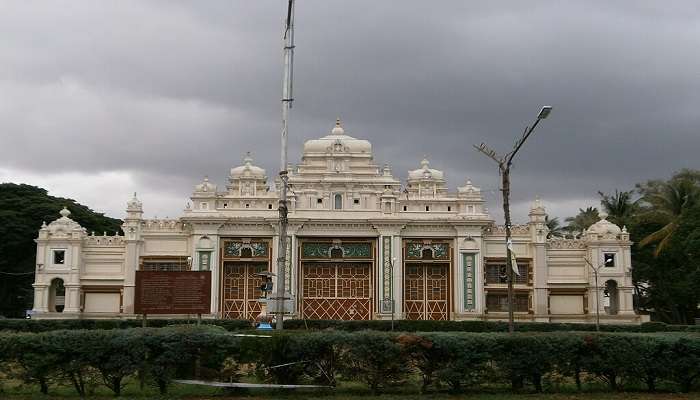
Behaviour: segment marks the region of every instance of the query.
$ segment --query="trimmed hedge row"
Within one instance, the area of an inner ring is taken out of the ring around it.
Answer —
[[[438,321],[416,320],[394,320],[394,331],[409,332],[508,332],[508,322],[494,321]],[[289,320],[284,323],[285,329],[307,329],[314,330],[333,329],[347,331],[373,330],[380,331],[391,331],[392,322],[385,320],[355,321],[329,320]],[[637,333],[660,332],[700,332],[700,325],[671,325],[660,322],[648,322],[640,324],[600,324],[600,330],[604,332],[620,332]],[[514,325],[517,332],[555,332],[559,331],[576,332],[596,331],[596,324],[582,323],[521,322]]]
[[[581,386],[581,382],[591,379],[606,383],[611,390],[643,385],[653,391],[661,382],[686,392],[697,388],[700,377],[700,336],[695,334],[563,333],[521,333],[517,334],[448,332],[410,333],[322,331],[273,334],[271,338],[240,337],[219,328],[186,326],[161,329],[82,330],[0,334],[0,371],[8,371],[27,382],[38,384],[44,394],[56,383],[69,383],[83,396],[89,391],[89,382],[99,381],[119,396],[127,377],[137,376],[143,384],[150,383],[166,393],[172,379],[198,377],[225,381],[239,378],[241,374],[253,372],[260,381],[282,383],[315,383],[334,384],[337,377],[364,383],[375,393],[394,385],[404,384],[412,377],[422,380],[422,392],[443,387],[456,391],[484,384],[509,385],[515,390],[528,386],[540,392],[545,387],[556,389],[558,383],[567,382]]]
[[[86,330],[101,329],[105,330],[116,329],[124,329],[141,327],[143,323],[141,319],[0,319],[0,331],[4,330],[18,332],[46,332],[56,330],[77,330],[82,329]],[[244,320],[211,320],[205,319],[201,321],[203,325],[214,325],[219,326],[229,331],[234,331],[248,329],[252,328],[250,321]],[[147,327],[157,328],[196,323],[196,319],[147,319]]]
[[[66,329],[120,329],[140,327],[143,321],[136,319],[110,320],[81,319],[61,320],[0,319],[0,331],[5,330],[21,332],[41,332]],[[507,332],[507,323],[496,321],[425,321],[395,320],[394,331],[415,332],[450,331],[473,332]],[[296,330],[320,330],[331,329],[347,331],[357,331],[366,330],[391,331],[391,321],[382,320],[360,321],[316,320],[286,320],[285,329]],[[660,322],[649,322],[638,325],[623,325],[601,324],[601,332],[700,332],[700,325],[670,325]],[[596,331],[595,325],[584,323],[541,323],[527,322],[525,323],[516,323],[516,330],[522,332],[588,331]],[[252,329],[248,320],[203,320],[201,324],[218,326],[230,331]],[[191,323],[195,320],[175,319],[149,319],[148,327],[161,327]]]

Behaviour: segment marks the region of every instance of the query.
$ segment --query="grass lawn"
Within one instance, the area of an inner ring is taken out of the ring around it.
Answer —
[[[171,384],[167,396],[160,396],[156,388],[147,385],[142,392],[138,384],[132,381],[123,390],[121,399],[225,399],[229,398],[256,399],[314,399],[323,400],[368,399],[397,400],[401,399],[414,400],[449,399],[490,400],[522,400],[535,399],[558,400],[671,400],[700,400],[700,393],[679,394],[673,393],[656,393],[634,392],[612,393],[605,391],[603,387],[592,386],[580,393],[566,387],[557,389],[560,393],[534,393],[530,392],[512,393],[506,388],[487,388],[460,394],[438,393],[418,394],[418,385],[408,384],[401,387],[389,388],[384,395],[373,396],[365,386],[349,382],[341,382],[336,389],[310,390],[249,390],[238,392],[226,392],[222,389],[195,385]],[[0,399],[21,400],[80,399],[71,386],[50,386],[48,397],[41,394],[37,386],[31,385],[20,385],[15,382],[4,382],[0,395]],[[111,391],[98,385],[90,399],[115,399]]]

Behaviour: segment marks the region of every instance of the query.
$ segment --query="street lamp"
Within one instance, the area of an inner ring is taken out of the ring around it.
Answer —
[[[524,143],[534,130],[540,121],[548,117],[552,110],[552,106],[543,106],[535,121],[531,127],[526,127],[521,138],[516,141],[513,150],[501,157],[484,143],[478,146],[474,145],[475,148],[493,160],[498,164],[502,180],[502,190],[506,237],[506,263],[508,287],[508,324],[509,332],[514,332],[513,297],[513,270],[511,244],[511,225],[509,199],[510,193],[510,170],[513,159]]]
[[[596,299],[596,331],[600,331],[600,309],[599,305],[600,301],[599,279],[599,271],[601,267],[602,267],[611,260],[607,254],[603,264],[598,265],[598,267],[594,267],[592,263],[587,259],[589,258],[584,257],[584,260],[587,264],[594,272],[595,285]]]

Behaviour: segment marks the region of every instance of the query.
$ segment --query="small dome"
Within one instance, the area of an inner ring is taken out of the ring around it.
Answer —
[[[474,195],[480,195],[480,188],[473,185],[471,180],[467,179],[465,185],[457,188],[459,195],[463,196]]]
[[[209,181],[208,177],[205,176],[203,182],[195,186],[195,192],[207,192],[216,193],[217,189],[217,186]]]
[[[587,229],[587,233],[598,234],[619,234],[623,231],[616,225],[607,220],[608,214],[604,212],[599,212],[600,220],[594,224]]]
[[[440,180],[444,180],[444,175],[443,171],[438,170],[429,168],[429,161],[425,157],[421,162],[421,168],[415,170],[409,171],[408,176],[409,180],[433,179]]]
[[[323,154],[331,152],[336,153],[362,153],[371,154],[372,149],[369,141],[355,138],[347,135],[341,123],[341,120],[338,118],[334,127],[328,135],[321,138],[306,141],[304,145],[304,154],[311,153],[321,153]]]
[[[253,178],[266,179],[266,172],[263,168],[253,165],[253,159],[251,155],[249,151],[243,161],[244,165],[232,168],[230,171],[230,179],[245,178]]]
[[[142,210],[142,205],[141,201],[138,200],[136,192],[134,192],[133,197],[132,199],[127,202],[127,211],[138,211]]]
[[[340,118],[337,118],[335,127],[331,130],[331,135],[343,135],[346,133],[341,125],[341,123]]]

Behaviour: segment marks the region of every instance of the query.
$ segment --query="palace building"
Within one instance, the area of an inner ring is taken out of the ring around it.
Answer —
[[[396,319],[467,320],[507,319],[506,250],[505,231],[488,213],[480,190],[468,180],[454,192],[448,190],[446,176],[423,159],[403,184],[387,165],[375,165],[370,142],[347,135],[339,120],[327,136],[305,142],[300,164],[289,166],[289,237],[287,249],[278,249],[278,182],[270,184],[265,170],[255,165],[249,154],[242,165],[231,169],[225,187],[219,187],[206,178],[196,185],[182,216],[176,219],[146,219],[136,194],[127,204],[122,236],[88,233],[63,210],[59,219],[40,227],[37,240],[37,267],[34,288],[34,318],[135,318],[136,271],[211,271],[211,318],[254,319],[261,311],[260,271],[276,272],[276,260],[279,250],[287,253],[285,280],[294,307],[291,318],[363,320],[392,318],[392,300]],[[548,237],[543,204],[535,199],[526,223],[511,227],[519,275],[515,276],[514,314],[518,321],[595,322],[597,306],[602,323],[639,323],[648,318],[634,312],[629,232],[606,220],[605,215],[589,229],[573,237]],[[599,268],[598,285],[592,267]]]

